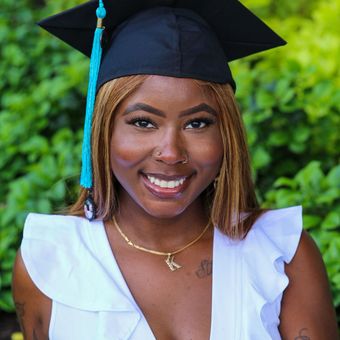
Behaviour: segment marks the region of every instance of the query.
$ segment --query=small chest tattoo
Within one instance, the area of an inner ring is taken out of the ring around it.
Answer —
[[[201,279],[211,275],[212,273],[212,260],[207,259],[203,259],[205,260],[202,260],[198,268],[195,273],[196,273],[196,276]]]

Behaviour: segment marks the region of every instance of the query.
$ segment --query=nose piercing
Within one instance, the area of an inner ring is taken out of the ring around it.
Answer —
[[[187,156],[181,161],[179,162],[182,164],[187,164],[188,162],[188,158]],[[157,157],[157,158],[161,157],[162,153],[161,151],[157,151],[156,153],[155,151],[155,157]]]

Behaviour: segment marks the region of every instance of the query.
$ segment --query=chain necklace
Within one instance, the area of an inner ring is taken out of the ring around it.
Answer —
[[[178,269],[182,268],[182,266],[175,262],[174,259],[174,255],[175,255],[183,251],[194,244],[199,241],[208,229],[210,225],[210,220],[208,223],[201,233],[196,238],[186,245],[179,249],[171,252],[163,252],[145,248],[134,243],[125,235],[119,226],[114,216],[113,218],[113,222],[115,226],[119,233],[122,237],[127,243],[129,245],[141,251],[161,256],[166,256],[165,262],[171,271],[175,271]]]

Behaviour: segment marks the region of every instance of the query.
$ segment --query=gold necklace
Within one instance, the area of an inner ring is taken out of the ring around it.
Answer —
[[[181,268],[182,266],[175,262],[174,261],[174,255],[175,255],[183,251],[194,244],[202,238],[202,237],[208,229],[210,225],[210,220],[199,236],[186,245],[179,249],[171,252],[163,252],[145,248],[134,243],[125,235],[119,226],[114,216],[113,218],[113,222],[115,226],[119,233],[127,243],[129,245],[141,251],[153,254],[155,255],[166,256],[166,257],[165,261],[171,271],[174,271]]]

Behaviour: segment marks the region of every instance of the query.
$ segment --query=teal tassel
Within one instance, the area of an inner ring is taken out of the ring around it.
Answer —
[[[102,25],[102,19],[104,19],[106,15],[106,11],[102,0],[99,0],[99,6],[97,9],[96,14],[98,19],[97,23],[97,27],[95,31],[90,62],[89,79],[87,98],[86,107],[86,111],[84,127],[84,132],[82,150],[82,165],[80,183],[84,188],[90,189],[93,185],[92,166],[91,143],[92,118],[95,104],[96,88],[102,53],[101,38],[104,28]]]

